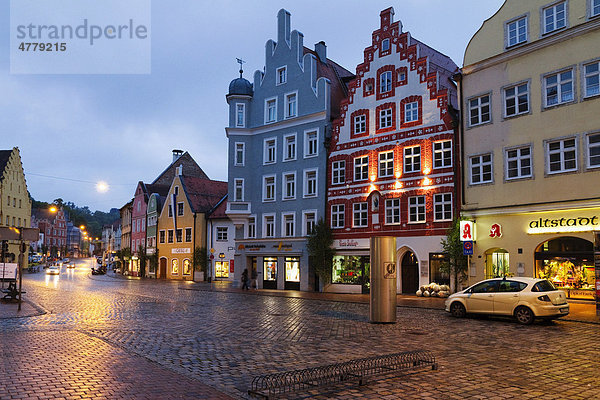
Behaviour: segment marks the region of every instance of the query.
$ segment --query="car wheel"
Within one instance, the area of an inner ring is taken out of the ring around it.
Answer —
[[[452,316],[458,318],[462,318],[466,316],[466,310],[463,304],[457,301],[453,303],[452,303],[450,307],[450,312]]]
[[[531,324],[534,320],[535,317],[532,311],[528,307],[520,306],[522,307],[518,307],[515,311],[515,317],[516,319],[520,324],[527,325]]]

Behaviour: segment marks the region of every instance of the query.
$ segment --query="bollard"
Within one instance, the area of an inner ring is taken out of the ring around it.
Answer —
[[[395,237],[371,237],[370,244],[370,323],[396,323],[396,308],[397,304],[396,295],[396,284],[397,280],[396,263],[396,241]]]

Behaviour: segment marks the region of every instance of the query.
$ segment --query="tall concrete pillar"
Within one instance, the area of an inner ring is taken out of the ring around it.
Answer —
[[[371,237],[370,244],[370,323],[395,323],[397,302],[396,293],[397,278],[396,263],[396,237]]]

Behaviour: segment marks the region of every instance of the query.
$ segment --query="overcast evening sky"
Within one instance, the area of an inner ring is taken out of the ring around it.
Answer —
[[[28,189],[34,199],[49,202],[59,197],[94,210],[108,211],[112,207],[120,207],[132,198],[138,181],[151,182],[172,162],[172,149],[181,149],[189,152],[211,179],[227,180],[227,143],[225,132],[228,108],[225,97],[230,81],[238,76],[237,56],[246,60],[244,76],[252,82],[253,72],[264,67],[264,46],[268,39],[276,39],[276,14],[283,7],[291,13],[291,28],[304,33],[304,45],[312,49],[317,41],[326,41],[328,57],[353,72],[363,59],[363,49],[371,44],[371,32],[378,28],[380,11],[390,6],[394,7],[395,17],[412,36],[452,58],[457,65],[462,65],[464,50],[473,34],[499,9],[504,0],[344,0],[258,1],[153,0],[151,12],[152,61],[150,75],[10,75],[9,56],[9,0],[0,3],[0,149],[19,147],[26,175]],[[106,193],[97,193],[94,183],[105,180],[111,187]]]

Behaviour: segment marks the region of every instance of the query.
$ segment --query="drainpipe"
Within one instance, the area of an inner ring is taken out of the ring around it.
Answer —
[[[193,247],[192,251],[193,263],[194,271],[196,267],[195,262],[194,256],[196,247],[196,214],[194,211],[193,216]],[[192,274],[192,278],[194,273],[194,272],[193,273]],[[194,280],[194,279],[195,278],[191,279]]]
[[[459,103],[458,109],[459,117],[459,138],[460,160],[461,165],[459,179],[460,179],[461,201],[461,205],[465,206],[465,202],[464,165],[464,146],[463,147],[464,139],[464,129],[463,106],[464,102],[463,83],[463,74],[459,72],[452,76],[454,81],[458,83]]]

